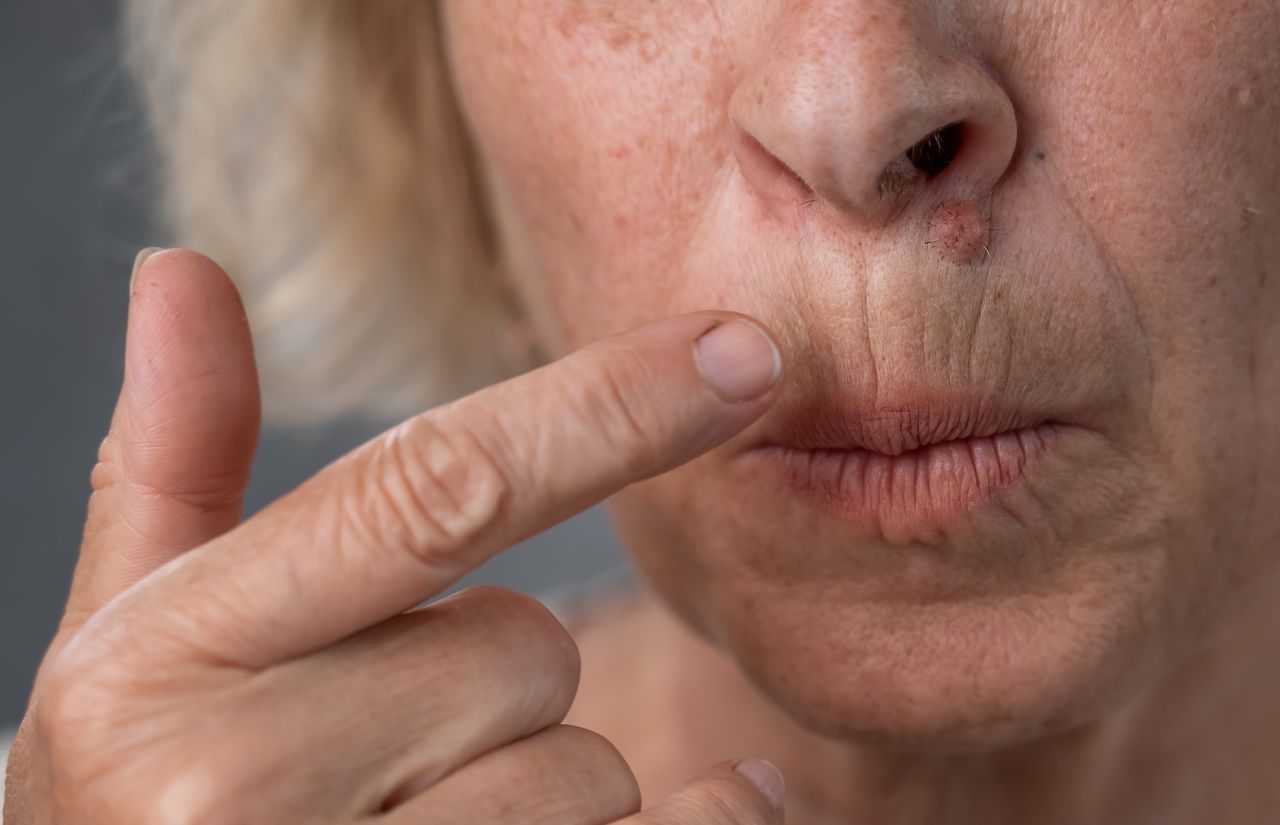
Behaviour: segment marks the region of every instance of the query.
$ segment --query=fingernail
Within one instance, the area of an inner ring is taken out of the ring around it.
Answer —
[[[134,263],[129,286],[131,295],[139,271],[148,258],[154,254],[163,250],[159,247],[149,247],[140,251],[136,257]]]
[[[733,769],[743,775],[769,802],[773,810],[781,810],[785,794],[785,780],[779,769],[770,762],[760,759],[749,759],[738,762]]]
[[[775,344],[764,332],[750,322],[735,319],[720,324],[701,336],[696,342],[696,356],[701,372],[713,389],[726,401],[746,401],[762,395],[777,381],[781,371],[781,356]]]

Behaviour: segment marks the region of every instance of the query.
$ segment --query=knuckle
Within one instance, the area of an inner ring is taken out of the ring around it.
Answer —
[[[571,754],[583,763],[593,766],[599,766],[605,774],[623,771],[630,775],[629,767],[611,741],[597,732],[571,724],[561,724],[552,729],[560,751]]]
[[[239,507],[243,500],[243,484],[248,472],[248,467],[237,467],[222,473],[209,473],[158,483],[142,478],[131,478],[127,484],[130,494],[142,499],[165,500],[181,504],[194,513],[203,514],[220,513],[231,507]]]
[[[244,800],[250,799],[262,767],[244,747],[227,747],[232,736],[223,741],[192,743],[165,735],[163,728],[140,724],[137,709],[129,713],[114,691],[100,689],[95,678],[102,668],[87,670],[77,665],[64,665],[42,678],[37,702],[33,707],[33,721],[47,771],[60,805],[69,810],[94,812],[94,821],[173,825],[235,823],[246,822]]]
[[[216,791],[216,780],[202,764],[196,763],[169,775],[148,777],[146,803],[118,798],[115,806],[120,814],[119,821],[126,821],[147,825],[194,825],[198,823],[229,823],[237,821],[234,800]]]
[[[71,656],[63,655],[50,662],[40,677],[34,708],[34,722],[42,740],[51,752],[73,762],[77,761],[82,752],[92,752],[92,744],[103,739],[97,730],[108,724],[113,715],[115,697],[102,674]]]
[[[91,489],[95,494],[111,488],[120,480],[121,470],[119,459],[118,438],[114,432],[110,432],[101,443],[98,450],[97,461],[92,469],[90,476]]]
[[[63,732],[76,729],[78,698],[75,681],[65,667],[45,674],[32,709],[32,719],[41,739],[52,752],[64,750],[69,738]]]
[[[573,638],[560,622],[541,602],[526,594],[503,587],[485,585],[465,589],[453,597],[462,608],[472,613],[474,621],[485,628],[487,638],[497,647],[504,662],[521,672],[527,684],[545,686],[556,698],[557,705],[564,696],[569,702],[576,692],[581,668],[579,648]]]
[[[552,730],[557,742],[558,750],[566,755],[559,763],[563,765],[575,765],[582,778],[582,786],[597,789],[596,802],[610,814],[610,821],[637,812],[641,805],[641,794],[635,775],[614,744],[605,737],[593,731],[572,725],[560,725]]]
[[[244,729],[228,719],[212,720],[206,707],[199,724],[191,725],[194,714],[147,692],[134,663],[102,639],[80,637],[49,660],[39,674],[29,717],[42,768],[62,810],[92,814],[92,821],[175,825],[237,823],[262,820],[251,815],[247,800],[262,799],[262,780],[272,775],[261,751],[247,746]]]
[[[468,609],[492,612],[494,618],[520,629],[522,634],[533,633],[539,635],[567,636],[567,632],[555,617],[540,601],[524,592],[502,586],[485,584],[469,587],[458,592],[454,598],[475,606]]]
[[[148,781],[147,801],[139,806],[146,812],[131,821],[157,825],[197,825],[197,823],[219,825],[254,821],[263,811],[251,816],[252,799],[261,805],[264,801],[259,781],[247,776],[247,770],[226,759],[198,758],[187,760]],[[267,807],[279,807],[268,802]]]
[[[126,822],[140,825],[227,825],[263,821],[282,821],[281,817],[291,808],[262,787],[265,771],[255,778],[250,771],[263,771],[261,766],[246,767],[245,750],[241,749],[233,755],[166,749],[162,758],[154,758],[127,776],[112,776],[110,781],[98,783],[97,792],[80,803],[82,807],[90,807],[104,816],[93,821]]]
[[[439,426],[427,413],[387,432],[360,460],[364,463],[358,473],[351,474],[340,495],[345,528],[361,533],[367,543],[406,554],[432,569],[455,572],[467,565],[466,550],[477,537],[497,522],[509,486],[497,465],[476,440],[459,428]]]

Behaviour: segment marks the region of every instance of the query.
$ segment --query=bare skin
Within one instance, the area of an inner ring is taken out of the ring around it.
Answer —
[[[788,776],[787,822],[796,825],[991,823],[1206,825],[1265,822],[1280,803],[1274,780],[1280,770],[1280,714],[1272,698],[1280,679],[1280,651],[1269,609],[1258,605],[1257,614],[1186,662],[1158,691],[1104,721],[996,753],[913,753],[854,747],[801,726],[749,682],[731,659],[677,621],[651,594],[643,593],[592,610],[589,623],[574,629],[583,660],[582,685],[567,721],[597,731],[613,742],[631,765],[645,798],[658,798],[680,783],[691,768],[740,752],[766,753]]]
[[[714,304],[765,319],[795,358],[778,405],[741,435],[676,471],[625,490],[610,504],[618,529],[655,599],[679,620],[623,622],[585,638],[581,719],[616,740],[646,789],[662,792],[683,763],[749,738],[778,756],[801,803],[839,823],[1254,823],[1274,818],[1280,730],[1274,707],[1280,513],[1280,260],[1280,7],[1270,0],[1050,3],[991,0],[617,0],[463,0],[444,4],[455,83],[484,166],[509,270],[545,346],[553,353],[667,313]],[[974,204],[986,248],[977,256],[940,255],[933,217],[950,202]],[[639,683],[672,713],[653,717],[667,748],[648,745],[633,725]],[[614,650],[651,650],[653,659],[619,661]]]
[[[8,781],[18,821],[140,821],[139,800],[158,791],[188,817],[214,821],[308,815],[327,802],[356,817],[383,803],[478,822],[500,813],[562,825],[632,816],[636,786],[657,800],[705,764],[751,751],[778,761],[790,778],[794,825],[1148,825],[1255,825],[1275,818],[1279,770],[1280,415],[1280,8],[1271,0],[1064,3],[865,0],[458,0],[442,4],[456,87],[484,169],[507,267],[545,350],[565,354],[618,332],[710,306],[760,319],[786,352],[786,376],[714,438],[612,474],[573,500],[576,507],[645,475],[610,499],[615,521],[652,594],[579,630],[583,684],[568,720],[599,733],[525,750],[530,725],[558,723],[572,696],[563,634],[515,597],[482,592],[415,619],[389,619],[445,582],[360,562],[388,555],[360,519],[337,546],[311,524],[366,508],[316,508],[331,487],[378,502],[387,477],[340,466],[243,529],[234,526],[254,411],[244,384],[246,336],[232,324],[215,331],[233,365],[197,364],[187,376],[233,376],[231,388],[176,382],[136,407],[128,385],[103,464],[66,629],[50,652]],[[528,460],[511,464],[554,485],[580,476],[550,472],[550,457],[608,463],[631,426],[609,383],[584,382],[582,360],[552,368],[551,390],[481,397],[481,408],[527,410],[503,425],[569,420],[596,437],[548,451],[545,432],[496,439]],[[180,496],[129,500],[117,475],[154,453],[125,426],[151,405],[200,439],[239,445],[214,457],[173,450]],[[500,767],[418,727],[434,696],[457,701],[462,720],[487,717],[526,681],[548,686],[553,713],[521,715],[493,736]],[[725,765],[648,816],[658,822],[779,821],[774,807]],[[631,393],[660,431],[707,425],[712,408],[648,408],[662,380],[697,382],[687,357],[692,334],[675,350],[654,351]],[[986,240],[982,256],[944,256],[930,243],[935,210],[951,201],[974,205],[964,236]],[[545,504],[515,535],[573,509],[538,485],[516,486]],[[356,702],[382,711],[357,735],[325,724]],[[136,724],[160,711],[162,747],[137,747]],[[391,546],[433,547],[433,516],[420,543],[391,523]],[[406,761],[385,762],[406,726],[419,736]],[[462,790],[422,768],[466,763]],[[468,565],[505,544],[498,540],[462,552]],[[388,642],[439,620],[452,630]]]

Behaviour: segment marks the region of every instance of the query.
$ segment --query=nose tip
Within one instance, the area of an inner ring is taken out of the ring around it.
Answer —
[[[994,79],[940,36],[934,21],[897,3],[890,8],[869,2],[838,5],[803,4],[783,12],[765,37],[768,46],[750,68],[730,100],[730,117],[735,133],[735,154],[744,177],[755,191],[774,205],[819,201],[832,210],[860,222],[880,223],[901,209],[904,202],[946,189],[948,194],[980,202],[990,193],[1008,166],[1016,144],[1017,123],[1012,101]]]

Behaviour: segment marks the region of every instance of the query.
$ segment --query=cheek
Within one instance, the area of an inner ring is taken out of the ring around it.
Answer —
[[[1044,155],[1036,164],[1038,199],[1058,211],[1056,224],[1080,226],[1136,325],[1151,372],[1134,419],[1150,432],[1143,459],[1151,464],[1149,484],[1174,501],[1169,520],[1187,523],[1182,538],[1168,538],[1188,564],[1203,566],[1205,575],[1226,573],[1224,559],[1246,571],[1264,562],[1242,549],[1274,543],[1280,527],[1280,514],[1247,503],[1273,500],[1280,486],[1280,419],[1272,412],[1280,401],[1280,381],[1259,366],[1280,359],[1280,292],[1276,277],[1280,259],[1280,67],[1280,5],[1258,0],[1183,0],[1167,3],[1114,5],[1096,14],[1070,16],[1028,50],[1026,36],[1044,14],[1026,3],[1007,13],[1005,25],[974,29],[993,33],[987,46],[1019,109],[1022,138]]]
[[[1275,362],[1279,291],[1272,276],[1280,259],[1280,158],[1280,57],[1275,33],[1280,30],[1280,5],[1256,2],[1163,4],[1115,31],[1143,31],[1142,45],[1086,56],[1086,62],[1110,63],[1112,83],[1089,88],[1077,82],[1057,87],[1076,96],[1073,104],[1064,98],[1056,110],[1074,121],[1054,130],[1076,142],[1068,150],[1081,159],[1072,187],[1081,210],[1105,240],[1107,256],[1131,296],[1153,361],[1152,425],[1173,484],[1181,485],[1206,515],[1221,522],[1217,539],[1234,557],[1259,538],[1244,535],[1250,527],[1276,530],[1275,516],[1257,511],[1241,517],[1245,502],[1254,500],[1280,453],[1280,438],[1274,423],[1275,390],[1258,364]],[[1205,563],[1222,565],[1221,555]],[[1166,43],[1186,44],[1172,51]]]
[[[1044,13],[1027,6],[1007,15],[1002,28],[1015,42],[987,44],[1020,112],[1022,133],[1042,151],[1043,195],[1060,205],[1063,220],[1086,226],[1116,278],[1124,282],[1149,340],[1168,358],[1225,355],[1202,351],[1205,332],[1240,343],[1275,312],[1276,287],[1260,290],[1280,254],[1280,143],[1274,139],[1280,124],[1280,57],[1275,34],[1280,28],[1280,6],[1266,0],[1183,0],[1156,4],[1129,4],[1063,21],[1058,37],[1035,39],[1035,49],[1025,48],[1026,35]]]
[[[513,261],[528,290],[545,294],[567,347],[671,313],[673,288],[679,285],[680,262],[728,155],[722,121],[731,87],[725,53],[707,4],[676,3],[596,5],[545,1],[523,3],[521,15],[505,14],[485,2],[454,4],[449,21],[456,81],[491,175],[529,240],[536,260]]]

